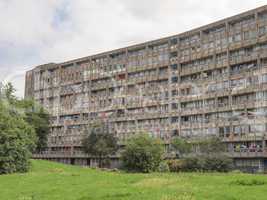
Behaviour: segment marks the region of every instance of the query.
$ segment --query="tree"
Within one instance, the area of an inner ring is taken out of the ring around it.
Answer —
[[[117,139],[113,134],[109,133],[109,129],[108,125],[102,122],[98,122],[94,124],[93,124],[86,129],[84,138],[82,139],[82,143],[83,151],[88,154],[94,156],[98,159],[99,167],[103,167],[103,160],[107,158],[109,156],[115,153],[118,149]]]
[[[211,137],[204,140],[195,141],[190,143],[185,140],[177,138],[173,139],[172,144],[173,149],[179,152],[179,160],[172,160],[168,162],[170,170],[174,172],[185,171],[211,171],[226,172],[231,170],[233,165],[233,160],[225,155],[226,150],[226,146],[219,138],[215,137]],[[183,157],[186,153],[187,157]]]
[[[25,113],[25,119],[34,129],[36,133],[37,139],[36,148],[36,152],[40,152],[46,149],[47,145],[47,142],[50,129],[49,128],[49,122],[50,116],[48,112],[42,107],[32,100],[28,99],[29,100],[23,100],[20,102],[20,106],[24,109]]]
[[[216,137],[212,137],[205,140],[201,140],[196,142],[195,145],[199,147],[199,152],[204,155],[210,155],[217,154],[215,155],[221,154],[226,152],[226,145],[222,142],[220,138]]]
[[[187,141],[181,138],[176,137],[172,140],[171,144],[172,150],[173,148],[176,153],[177,157],[182,157],[183,155],[191,152],[192,148],[191,144]]]
[[[27,171],[29,168],[29,160],[31,157],[31,153],[35,151],[37,145],[38,151],[45,148],[47,140],[47,136],[49,132],[49,115],[42,107],[37,105],[33,100],[24,100],[18,99],[14,94],[15,90],[11,82],[1,86],[0,97],[0,174],[4,173],[23,172]]]
[[[8,82],[8,83],[2,86],[1,89],[1,99],[3,100],[5,97],[7,101],[11,104],[13,104],[17,102],[17,99],[15,95],[13,94],[17,91],[16,90],[12,84],[13,83]]]
[[[125,149],[122,154],[122,158],[123,164],[126,169],[130,171],[143,172],[147,173],[152,171],[156,171],[158,168],[163,158],[163,146],[161,140],[150,137],[149,135],[144,133],[141,133],[136,136],[130,139],[129,140],[126,145]]]
[[[0,174],[9,173],[20,172],[24,172],[28,171],[30,165],[29,160],[31,156],[31,152],[34,150],[35,146],[36,138],[34,129],[24,120],[23,116],[19,113],[14,111],[14,109],[10,109],[10,105],[3,104],[2,99],[0,102]]]

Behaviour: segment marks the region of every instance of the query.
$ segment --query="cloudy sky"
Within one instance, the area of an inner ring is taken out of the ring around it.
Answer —
[[[30,69],[37,65],[52,62],[60,62],[101,52],[129,45],[175,34],[186,31],[241,12],[266,4],[266,0],[188,0],[184,1],[176,0],[0,0],[0,79],[12,81],[17,89],[17,95],[23,96],[24,90],[24,77],[25,71]]]

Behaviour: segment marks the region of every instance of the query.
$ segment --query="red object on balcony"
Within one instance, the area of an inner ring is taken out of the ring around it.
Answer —
[[[118,76],[118,80],[124,80],[126,77],[126,75],[124,74],[119,74]]]

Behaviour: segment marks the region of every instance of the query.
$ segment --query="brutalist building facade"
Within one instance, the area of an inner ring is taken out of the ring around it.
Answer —
[[[26,79],[25,98],[31,97],[46,107],[52,115],[51,126],[47,150],[35,155],[36,158],[48,159],[67,163],[83,165],[95,165],[94,159],[82,153],[81,148],[81,140],[85,128],[91,123],[100,118],[108,122],[110,129],[119,139],[121,144],[134,134],[145,131],[154,137],[158,137],[164,140],[167,148],[172,137],[177,136],[193,140],[213,136],[218,136],[227,144],[229,156],[234,158],[236,167],[243,169],[262,171],[267,167],[266,135],[267,131],[267,5],[181,34],[180,34],[99,54],[60,63],[51,63],[39,66],[27,72]]]

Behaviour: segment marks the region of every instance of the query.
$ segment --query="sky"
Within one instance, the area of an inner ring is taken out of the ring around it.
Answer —
[[[174,0],[0,0],[0,81],[11,81],[17,89],[17,95],[23,98],[24,92],[24,80],[25,72],[33,68],[38,65],[53,62],[61,62],[98,53],[147,41],[181,33],[200,26],[267,4],[265,0],[188,0],[184,1]]]

